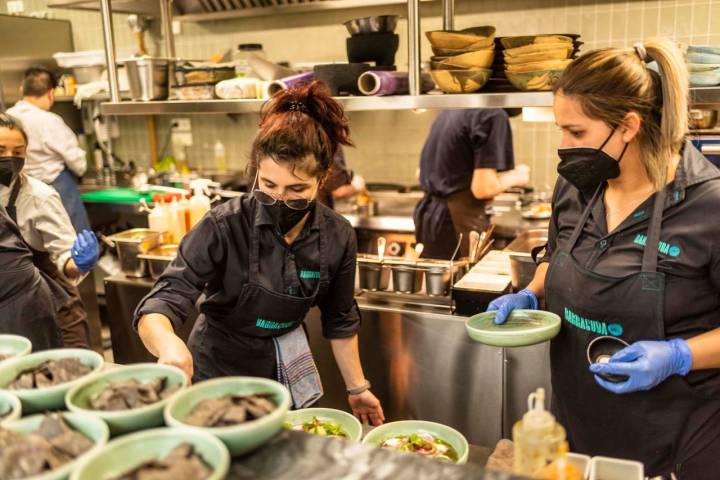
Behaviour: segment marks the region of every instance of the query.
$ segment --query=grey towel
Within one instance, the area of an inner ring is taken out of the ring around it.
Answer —
[[[278,381],[286,386],[290,391],[295,409],[304,408],[314,403],[322,397],[323,391],[321,380],[309,346],[305,331],[301,326],[294,330],[281,336],[273,338],[276,353]]]

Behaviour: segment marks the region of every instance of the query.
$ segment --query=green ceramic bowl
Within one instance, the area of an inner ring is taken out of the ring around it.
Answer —
[[[505,75],[513,86],[519,90],[524,91],[547,91],[551,89],[553,84],[559,79],[564,70],[542,70],[531,72],[513,72],[505,71]]]
[[[109,431],[107,425],[100,419],[83,415],[78,413],[68,412],[63,412],[63,417],[67,424],[73,429],[81,433],[96,444],[92,448],[75,459],[59,468],[41,475],[26,478],[25,480],[62,480],[67,479],[69,475],[83,460],[100,451],[107,442],[109,435]],[[40,414],[27,417],[4,424],[3,427],[21,434],[29,434],[37,431],[41,422],[44,418],[44,414]]]
[[[35,366],[45,361],[67,358],[77,358],[84,364],[93,369],[91,373],[75,380],[51,387],[35,389],[15,390],[7,390],[20,399],[25,413],[33,413],[41,411],[61,409],[65,409],[65,395],[67,391],[84,380],[87,376],[97,374],[104,364],[103,357],[94,351],[82,349],[55,349],[37,352],[21,357],[10,359],[0,364],[0,390],[5,389],[17,376],[22,371]]]
[[[32,344],[30,340],[23,336],[8,334],[0,334],[0,357],[9,356],[11,357],[5,359],[6,361],[11,358],[28,355],[32,350]],[[0,363],[2,363],[1,359]]]
[[[517,347],[533,345],[550,340],[559,333],[561,326],[561,320],[559,316],[553,313],[539,310],[517,310],[512,311],[505,323],[497,326],[494,321],[496,312],[490,311],[471,316],[466,322],[466,328],[469,335],[473,340],[485,344],[498,347]]]
[[[292,424],[293,426],[312,421],[315,416],[322,421],[333,421],[340,425],[348,435],[348,439],[357,442],[361,441],[362,435],[362,425],[356,417],[348,413],[341,410],[326,408],[307,408],[304,409],[289,411],[286,417],[285,422]]]
[[[0,425],[6,422],[9,422],[20,418],[22,414],[22,405],[19,399],[14,395],[7,391],[0,391]]]
[[[490,69],[464,69],[460,70],[431,70],[432,78],[441,90],[446,93],[473,93],[482,88],[490,78],[493,71]]]
[[[187,387],[188,381],[187,377],[183,371],[176,367],[154,363],[147,363],[124,366],[103,372],[95,376],[85,379],[68,391],[65,397],[65,402],[68,408],[72,411],[95,416],[104,420],[108,425],[113,436],[144,429],[160,426],[164,425],[163,410],[167,404],[179,391],[167,398],[153,404],[129,410],[117,411],[107,411],[95,410],[90,407],[89,400],[100,393],[112,382],[134,379],[141,381],[153,380],[159,378],[166,378],[166,386],[174,386],[179,385],[181,389]]]
[[[192,428],[210,433],[216,436],[225,443],[232,455],[238,455],[252,450],[264,443],[282,430],[284,421],[290,406],[291,400],[290,392],[281,384],[272,380],[255,377],[223,377],[198,383],[174,396],[166,406],[164,413],[167,426]],[[218,397],[231,394],[247,395],[262,392],[271,392],[277,407],[273,412],[259,419],[234,426],[209,428],[203,427],[194,427],[183,423],[183,419],[187,417],[198,403],[205,399]]]
[[[147,460],[164,457],[180,443],[189,443],[193,445],[198,453],[214,470],[208,480],[222,480],[227,474],[230,463],[230,457],[226,447],[214,436],[204,432],[193,429],[167,428],[157,428],[120,437],[110,442],[99,451],[83,459],[71,475],[70,480],[102,480],[115,477]]]
[[[407,420],[387,423],[375,428],[368,433],[361,442],[364,444],[369,444],[379,446],[387,439],[400,435],[407,435],[415,433],[427,433],[432,435],[436,438],[445,441],[453,447],[458,455],[458,464],[463,464],[467,462],[469,451],[469,446],[465,437],[458,431],[448,426],[433,422],[417,420]]]

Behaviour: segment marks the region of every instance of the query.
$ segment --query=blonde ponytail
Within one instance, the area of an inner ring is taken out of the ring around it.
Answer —
[[[666,181],[668,171],[683,144],[688,131],[688,76],[682,54],[676,44],[666,39],[648,40],[629,49],[609,48],[593,50],[584,54],[570,64],[553,87],[553,91],[574,97],[578,100],[585,114],[592,118],[603,121],[613,128],[619,128],[628,112],[635,112],[643,119],[637,138],[647,176],[657,189],[662,188]],[[660,75],[647,67],[646,61],[656,60],[660,71]]]

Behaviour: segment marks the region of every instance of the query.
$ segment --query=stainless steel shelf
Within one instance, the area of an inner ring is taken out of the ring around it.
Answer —
[[[486,108],[504,108],[530,106],[539,107],[552,106],[552,94],[548,92],[514,92],[504,93],[460,94],[456,95],[442,94],[431,94],[416,96],[409,95],[380,97],[335,97],[342,104],[346,111],[372,111],[395,110],[435,109]],[[103,114],[112,115],[154,115],[177,114],[238,114],[259,112],[265,100],[207,100],[205,101],[171,101],[102,103],[101,108]]]
[[[335,97],[347,111],[375,111],[433,109],[495,108],[548,107],[552,106],[552,92],[509,92],[505,93],[449,94],[430,94],[415,96],[410,95],[378,97]],[[204,101],[169,101],[135,102],[126,101],[114,103],[106,102],[101,105],[101,112],[107,115],[157,115],[180,114],[239,114],[258,113],[265,100],[208,100]],[[720,108],[720,87],[691,88],[691,103],[695,106],[714,106]]]
[[[284,0],[273,5],[243,8],[235,8],[208,12],[186,13],[173,16],[174,20],[193,22],[215,21],[254,17],[323,11],[345,9],[392,5],[406,4],[407,0],[318,0],[302,3],[291,3]],[[438,0],[420,0],[424,2],[436,1]]]
[[[157,17],[160,12],[159,2],[156,0],[113,0],[112,5],[114,13],[121,13],[147,15]],[[48,5],[49,8],[95,11],[99,11],[100,2],[97,0],[49,0]]]

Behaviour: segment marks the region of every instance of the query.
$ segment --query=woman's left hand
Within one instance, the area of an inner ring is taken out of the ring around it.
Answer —
[[[349,395],[348,401],[354,415],[358,417],[364,425],[370,424],[374,426],[380,426],[385,420],[383,410],[380,402],[370,390],[368,390],[356,395]]]
[[[656,386],[672,375],[686,375],[692,367],[692,353],[686,342],[680,338],[667,341],[639,341],[615,353],[607,364],[594,364],[590,366],[591,372],[597,374],[623,375],[628,377],[627,381],[615,383],[606,380],[596,375],[595,379],[598,384],[607,390],[619,394],[648,390]]]

